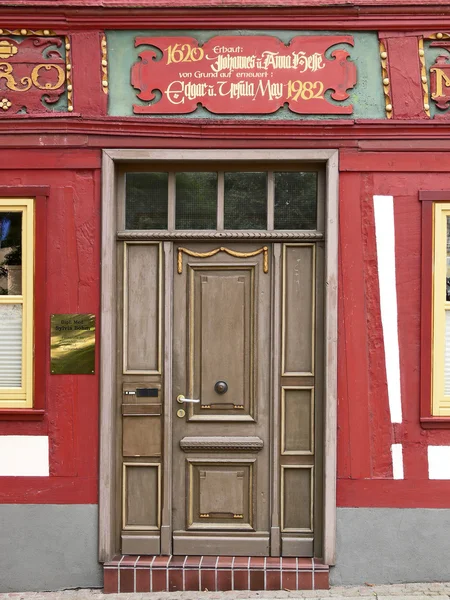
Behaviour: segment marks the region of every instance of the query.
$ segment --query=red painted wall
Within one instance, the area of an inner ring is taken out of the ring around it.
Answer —
[[[449,507],[450,481],[429,481],[428,476],[427,445],[450,445],[450,429],[423,429],[420,425],[420,374],[421,230],[422,205],[419,201],[419,190],[449,190],[450,153],[391,152],[367,153],[341,152],[340,198],[339,361],[338,502],[341,506]],[[392,425],[390,421],[380,309],[373,209],[373,195],[393,195],[394,202],[399,345],[403,423]],[[394,443],[403,444],[404,480],[393,480],[390,447]]]
[[[339,361],[338,506],[448,507],[450,481],[428,481],[427,445],[450,444],[450,430],[422,429],[419,423],[420,362],[421,206],[417,191],[447,189],[450,154],[341,151],[340,200],[339,293]],[[50,374],[48,353],[50,314],[61,312],[91,312],[99,316],[100,178],[100,150],[22,149],[0,151],[0,186],[50,186],[46,212],[45,240],[37,237],[38,252],[41,245],[46,246],[45,281],[38,282],[37,291],[45,308],[38,320],[44,332],[46,353],[41,374],[45,387],[45,417],[34,421],[0,420],[0,435],[48,435],[50,440],[50,478],[0,478],[0,503],[95,503],[97,499],[98,477],[98,362],[95,376],[55,376]],[[374,194],[394,195],[396,242],[396,257],[403,424],[390,425],[381,321],[372,198]],[[392,480],[391,443],[403,444],[405,480]]]
[[[97,351],[99,347],[100,241],[100,152],[96,150],[70,150],[59,149],[13,150],[0,150],[0,186],[51,186],[46,206],[46,229],[43,236],[38,228],[36,232],[36,253],[46,250],[44,280],[36,282],[36,294],[45,310],[36,316],[38,329],[45,335],[45,357],[40,356],[41,372],[36,375],[44,385],[45,416],[36,420],[3,420],[0,414],[0,435],[48,435],[50,450],[50,477],[0,477],[0,503],[96,503],[98,494],[98,411],[99,399],[98,352],[95,375],[51,375],[49,363],[50,331],[50,314],[55,313],[83,312],[97,314]]]

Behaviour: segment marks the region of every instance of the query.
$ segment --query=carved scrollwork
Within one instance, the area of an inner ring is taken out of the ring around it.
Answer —
[[[238,258],[247,258],[256,256],[262,253],[263,255],[263,269],[264,273],[268,273],[269,268],[268,265],[268,247],[266,246],[254,251],[248,252],[240,252],[222,246],[213,250],[206,252],[196,252],[186,248],[180,247],[178,249],[178,273],[181,274],[183,267],[183,254],[198,258],[208,258],[214,256],[219,253],[223,252],[231,256]]]
[[[2,28],[0,30],[0,35],[28,36],[55,36],[55,31],[46,29],[33,30],[22,28],[12,29],[14,30]]]
[[[324,233],[317,231],[266,231],[262,232],[258,231],[228,231],[224,232],[186,231],[141,231],[120,231],[117,235],[117,240],[151,240],[155,239],[168,240],[213,240],[217,239],[248,240],[324,240]]]
[[[185,452],[214,451],[251,451],[258,452],[264,447],[264,443],[262,439],[256,436],[242,436],[236,437],[215,436],[213,437],[185,437],[180,440],[180,448]]]
[[[25,112],[29,114],[40,114],[48,112],[51,105],[56,103],[60,100],[63,93],[67,92],[67,111],[73,111],[72,94],[70,50],[70,43],[68,38],[54,36],[51,30],[33,31],[24,29],[12,30],[0,29],[0,95],[3,101],[1,114],[8,110],[8,116]],[[65,110],[62,103],[58,110]]]

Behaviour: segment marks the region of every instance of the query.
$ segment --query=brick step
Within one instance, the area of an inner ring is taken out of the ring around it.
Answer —
[[[295,558],[208,556],[140,556],[118,555],[104,565],[104,593],[131,592],[200,591],[261,590],[302,590],[329,589],[329,567],[315,558]]]

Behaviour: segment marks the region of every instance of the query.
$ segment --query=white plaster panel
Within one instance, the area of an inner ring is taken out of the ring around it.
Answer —
[[[381,315],[384,343],[387,383],[391,423],[402,423],[399,347],[398,336],[397,292],[396,285],[395,244],[394,208],[392,196],[377,196],[373,196],[376,240]]]
[[[450,479],[450,446],[428,446],[428,465],[429,479]]]
[[[48,436],[40,436],[13,435],[9,436],[0,436],[0,476],[49,476],[49,445]]]
[[[403,451],[402,444],[392,444],[391,449],[393,469],[393,479],[404,479],[403,456]]]

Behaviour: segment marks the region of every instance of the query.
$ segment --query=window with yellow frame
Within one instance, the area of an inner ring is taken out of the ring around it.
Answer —
[[[433,309],[432,364],[432,414],[436,416],[450,416],[450,203],[435,202],[433,209],[434,235],[433,253],[434,257],[433,282]]]
[[[0,408],[31,408],[33,404],[33,340],[34,256],[34,199],[12,198],[0,198]]]

